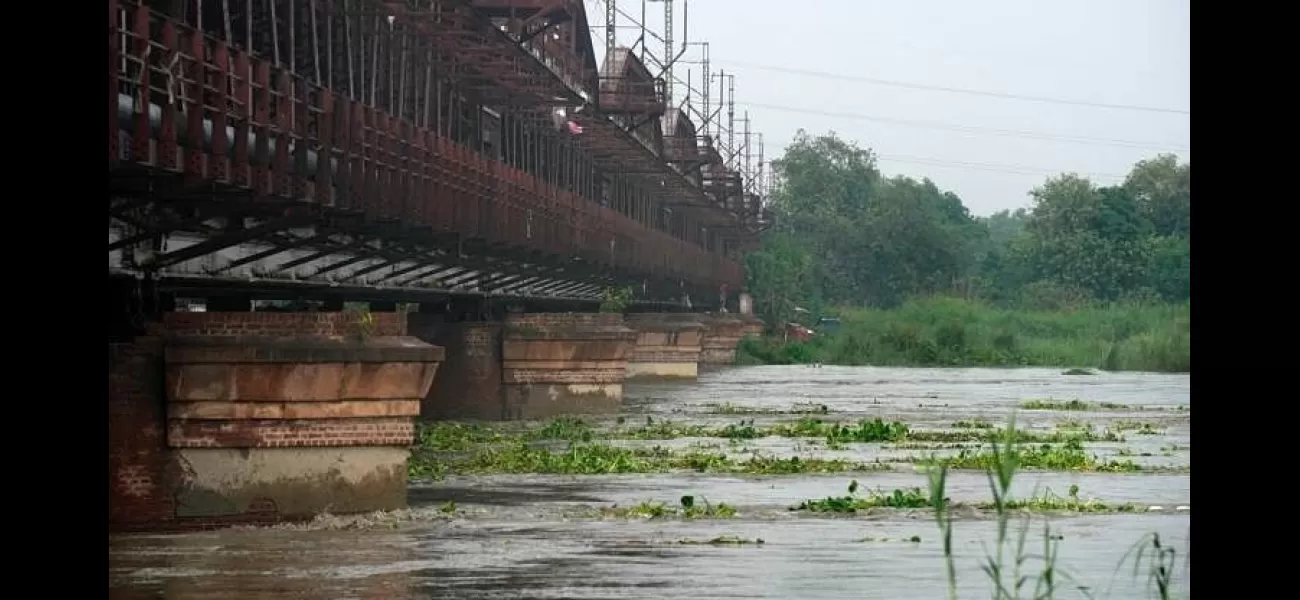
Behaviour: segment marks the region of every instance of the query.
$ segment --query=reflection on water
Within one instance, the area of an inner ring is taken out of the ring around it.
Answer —
[[[110,591],[113,598],[645,598],[685,596],[696,598],[943,598],[946,594],[939,532],[925,511],[893,511],[853,517],[818,518],[785,510],[802,499],[843,494],[847,479],[856,478],[868,489],[924,486],[924,477],[904,468],[896,472],[758,477],[671,475],[454,477],[440,483],[412,485],[412,517],[400,523],[354,530],[308,529],[231,530],[179,535],[110,536]],[[1163,435],[1129,436],[1128,449],[1180,447],[1165,460],[1189,465],[1190,427],[1189,377],[1176,375],[1112,374],[1065,376],[1054,370],[1026,370],[758,367],[706,373],[696,385],[629,385],[627,412],[683,421],[735,422],[738,416],[708,414],[711,405],[727,403],[752,408],[788,409],[795,402],[825,403],[834,418],[882,417],[903,419],[917,427],[948,427],[955,420],[981,418],[998,421],[1026,398],[1074,399],[1128,405],[1121,409],[1081,413],[1019,411],[1021,421],[1040,428],[1066,418],[1101,423],[1120,418],[1160,423]],[[1052,534],[1061,535],[1060,564],[1096,597],[1142,598],[1145,573],[1134,581],[1131,564],[1117,568],[1131,544],[1152,531],[1185,553],[1190,525],[1190,496],[1189,474],[1024,473],[1017,483],[1019,495],[1048,488],[1060,493],[1074,485],[1100,500],[1160,506],[1160,510],[1141,514],[1062,516],[1051,519]],[[727,521],[605,520],[572,517],[584,509],[649,500],[672,502],[686,493],[739,505],[741,516]],[[995,524],[983,517],[957,520],[954,541],[963,598],[988,598],[988,581],[979,568],[984,543],[995,541]],[[987,480],[979,473],[955,473],[948,486],[954,502],[987,500]],[[724,546],[687,544],[726,535],[765,540],[762,545]],[[451,519],[432,508],[453,499],[463,512]],[[1043,521],[1032,523],[1030,539],[1033,553],[1041,549]],[[1119,450],[1095,443],[1089,449],[1100,454]],[[1191,573],[1180,562],[1176,572],[1186,581]],[[759,420],[794,419],[790,416],[754,416]],[[875,445],[855,452],[891,452]]]

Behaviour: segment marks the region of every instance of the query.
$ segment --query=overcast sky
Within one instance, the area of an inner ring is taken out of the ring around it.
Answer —
[[[1190,162],[1190,1],[1184,0],[676,0],[676,43],[681,45],[683,7],[689,2],[689,42],[709,41],[713,68],[736,74],[737,119],[748,107],[755,131],[764,132],[768,159],[775,158],[800,127],[814,134],[832,131],[878,153],[880,168],[886,173],[931,178],[939,187],[956,192],[975,215],[986,215],[1001,209],[1029,206],[1028,191],[1054,172],[1079,172],[1101,183],[1117,183],[1136,161],[1169,151]],[[1085,103],[1151,107],[1171,112],[1119,109],[910,88],[905,85],[951,88]],[[663,4],[650,2],[646,21],[655,32],[663,31]],[[603,26],[605,11],[602,1],[586,0],[591,26]],[[619,0],[617,7],[639,21],[641,0]],[[700,65],[678,63],[675,76],[683,80],[690,68],[698,86]],[[620,28],[619,43],[632,45],[640,31]],[[593,45],[603,49],[604,30],[593,28]],[[683,60],[698,60],[702,50],[693,46]],[[661,55],[663,42],[652,39],[650,49]],[[781,70],[812,71],[835,77],[785,72]],[[864,77],[903,85],[863,82]],[[634,25],[625,16],[619,25]]]

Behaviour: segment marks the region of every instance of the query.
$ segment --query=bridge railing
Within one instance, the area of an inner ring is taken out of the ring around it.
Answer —
[[[736,284],[742,276],[737,264],[543,181],[524,171],[478,153],[435,132],[319,86],[299,75],[163,16],[119,0],[110,0],[109,166],[130,163],[177,173],[193,184],[220,184],[251,191],[259,198],[312,202],[336,209],[362,213],[375,220],[395,220],[490,243],[538,250],[559,257],[576,257],[654,277],[678,278],[697,285]]]

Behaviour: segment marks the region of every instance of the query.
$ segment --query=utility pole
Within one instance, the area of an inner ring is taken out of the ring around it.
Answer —
[[[743,160],[744,174],[742,180],[746,185],[742,186],[752,188],[753,178],[753,173],[751,165],[751,148],[750,143],[751,137],[750,124],[750,120],[747,109],[744,113],[743,124]]]
[[[672,104],[674,82],[673,75],[674,52],[673,41],[673,0],[661,0],[665,3],[664,12],[664,77],[666,82],[665,89],[665,102],[670,108]]]
[[[728,150],[729,156],[727,167],[732,170],[736,170],[733,163],[735,148],[735,104],[734,100],[735,84],[735,79],[734,75],[728,75],[728,91],[727,95],[728,111]]]
[[[605,30],[606,36],[606,50],[605,59],[607,62],[613,53],[617,42],[616,37],[617,14],[616,5],[616,0],[604,0],[606,5],[606,26]]]

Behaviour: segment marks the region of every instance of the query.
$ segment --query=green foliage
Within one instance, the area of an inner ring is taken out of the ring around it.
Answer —
[[[656,519],[676,516],[685,519],[727,519],[736,516],[737,512],[735,508],[724,503],[713,505],[706,498],[701,498],[701,504],[696,504],[694,496],[687,495],[680,498],[678,507],[673,507],[661,502],[642,502],[634,506],[622,508],[616,506],[602,510],[602,515],[608,517]],[[727,541],[711,541],[710,543],[721,544],[728,543]],[[730,543],[745,543],[740,541],[733,541]]]
[[[817,312],[828,306],[896,307],[913,298],[942,294],[979,298],[1000,306],[1044,310],[1075,309],[1101,300],[1133,303],[1184,302],[1190,298],[1190,165],[1165,154],[1136,164],[1122,185],[1101,187],[1074,173],[1049,178],[1032,192],[1032,207],[996,213],[986,218],[973,218],[956,195],[939,189],[929,180],[881,176],[871,152],[830,134],[815,137],[801,131],[775,164],[781,183],[771,195],[777,226],[763,238],[761,246],[746,256],[749,286],[759,313],[776,325],[790,321],[796,305]],[[772,363],[804,363],[797,345],[757,360]],[[937,341],[935,347],[918,340],[915,351],[940,357],[952,345]],[[898,331],[902,343],[907,343],[907,331]]]
[[[1130,504],[1108,506],[1096,501],[1079,499],[1077,487],[1071,486],[1068,499],[1049,494],[1023,500],[1014,498],[1011,493],[1012,484],[1019,469],[1026,465],[1026,453],[1018,446],[1014,414],[999,441],[991,443],[982,468],[986,472],[993,501],[980,504],[980,508],[995,511],[997,538],[992,551],[987,549],[981,566],[992,587],[992,599],[1009,600],[1022,598],[1051,599],[1060,588],[1071,579],[1057,564],[1061,536],[1053,534],[1047,520],[1043,524],[1041,551],[1029,553],[1027,545],[1031,517],[1027,513],[1014,540],[1009,532],[1013,511],[1066,510],[1085,512],[1111,511],[1126,512],[1138,508]],[[929,469],[929,502],[942,537],[948,587],[948,598],[957,599],[956,558],[952,542],[953,522],[951,516],[953,506],[946,494],[949,464],[935,458],[935,467]],[[1135,546],[1134,575],[1136,576],[1144,557],[1148,557],[1149,580],[1162,599],[1171,598],[1171,584],[1176,554],[1173,549],[1161,544],[1158,533],[1141,538]],[[1091,597],[1084,587],[1073,585],[1087,597]],[[1026,568],[1036,571],[1032,576]],[[1032,591],[1025,588],[1032,583]]]
[[[829,497],[817,500],[807,500],[789,509],[793,511],[805,511],[817,513],[854,513],[859,510],[865,510],[873,508],[924,508],[929,506],[929,498],[920,488],[896,489],[890,494],[880,490],[871,492],[866,496],[858,495],[858,483],[855,479],[848,487],[849,495],[838,497]]]
[[[619,313],[624,312],[631,303],[633,292],[631,287],[622,287],[620,288],[607,288],[602,292],[602,296],[598,311],[604,313]]]
[[[745,339],[738,348],[739,361],[764,364],[820,364],[903,366],[1037,366],[1091,368],[1120,371],[1190,372],[1190,304],[1117,303],[1105,306],[1084,306],[1066,311],[1055,305],[1036,310],[998,308],[984,302],[947,297],[911,301],[895,309],[856,309],[840,311],[841,327],[836,333],[824,333],[808,341],[783,342],[776,339]]]
[[[373,336],[375,327],[374,318],[367,305],[357,306],[345,306],[345,313],[350,316],[346,324],[346,330],[345,337],[357,342],[364,342]]]

